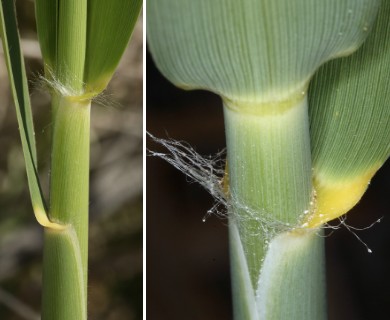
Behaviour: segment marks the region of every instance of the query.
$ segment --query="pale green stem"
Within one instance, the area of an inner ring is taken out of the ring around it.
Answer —
[[[234,307],[234,319],[241,320],[325,320],[327,315],[326,308],[325,263],[324,238],[316,234],[316,230],[309,230],[290,232],[285,232],[277,236],[269,242],[267,253],[263,260],[261,271],[258,283],[254,290],[249,277],[249,271],[236,224],[231,218],[229,225],[230,241],[230,255],[232,274],[232,288]]]
[[[267,237],[271,234],[263,234],[266,230],[278,232],[297,225],[300,218],[310,206],[311,194],[311,162],[308,113],[306,96],[302,96],[298,99],[273,105],[255,104],[242,106],[238,104],[225,101],[224,108],[230,193],[234,203],[238,201],[236,216],[253,283],[257,283],[264,245],[263,241],[259,241],[259,237]]]
[[[230,262],[232,285],[233,308],[234,320],[258,320],[255,291],[251,281],[246,257],[243,248],[237,226],[233,219],[230,218],[229,225]]]
[[[279,235],[270,241],[268,248],[262,267],[256,294],[258,316],[260,320],[323,320],[327,319],[326,304],[325,267],[324,238],[317,234],[318,230],[299,230],[301,231],[286,232]]]
[[[57,49],[57,66],[56,75],[58,79],[66,88],[74,91],[78,94],[82,94],[85,64],[85,60],[87,32],[87,0],[67,0],[65,1],[59,1],[59,7]]]
[[[59,105],[62,99],[62,97],[60,94],[53,90],[51,93],[51,115],[52,123],[54,124],[56,120],[56,114],[59,107]],[[53,131],[52,134],[53,136]]]
[[[224,101],[224,113],[226,130],[230,195],[234,210],[230,218],[230,238],[235,319],[277,319],[268,314],[266,318],[261,318],[258,308],[262,301],[253,302],[256,298],[263,260],[268,253],[267,243],[273,243],[275,236],[297,227],[310,210],[312,194],[311,175],[311,162],[308,113],[306,96],[298,95],[291,100],[273,103],[241,103]],[[314,244],[309,246],[316,256],[322,252],[321,246],[315,245],[320,240],[309,237]],[[316,280],[323,269],[314,267],[312,271]],[[277,303],[282,297],[277,296],[271,286],[272,299]],[[301,262],[309,264],[311,253]],[[310,319],[303,314],[293,319]],[[290,306],[286,304],[280,307],[289,310]],[[317,288],[323,291],[323,284]],[[291,278],[290,285],[294,282]]]
[[[43,280],[43,301],[42,316],[44,320],[61,320],[86,319],[87,287],[88,230],[88,199],[89,177],[89,146],[90,124],[90,101],[73,101],[68,97],[61,97],[58,102],[58,107],[55,117],[53,137],[52,162],[50,193],[50,220],[68,226],[63,230],[54,230],[45,228],[44,269]]]

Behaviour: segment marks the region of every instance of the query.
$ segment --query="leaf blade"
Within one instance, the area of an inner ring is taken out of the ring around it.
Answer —
[[[58,18],[58,0],[35,0],[35,7],[37,32],[42,54],[45,64],[45,70],[48,77],[49,71],[54,73],[56,72],[57,58],[57,48]]]
[[[87,86],[87,91],[93,91],[100,92],[106,87],[113,74],[128,43],[141,9],[142,4],[142,0],[114,0],[110,1],[102,0],[88,0],[88,7],[87,39],[86,62],[84,80]]]
[[[311,133],[314,174],[314,180],[317,191],[318,215],[327,213],[326,220],[334,218],[347,212],[360,200],[373,176],[390,155],[390,93],[388,83],[388,76],[390,72],[390,24],[387,19],[390,14],[390,1],[384,1],[381,7],[375,27],[365,43],[356,53],[349,57],[333,61],[323,66],[313,80],[309,93],[311,107],[310,111]]]
[[[203,0],[153,0],[148,3],[148,41],[151,52],[158,66],[164,75],[179,87],[190,89],[203,89],[210,90],[230,100],[253,102],[281,101],[298,92],[304,91],[310,78],[321,64],[333,58],[350,53],[360,46],[370,29],[378,8],[378,1],[356,0],[340,0],[322,1],[304,0],[292,1],[284,0],[270,1],[260,0],[230,1],[218,0],[213,1]]]
[[[31,108],[23,57],[21,52],[17,27],[14,3],[13,1],[1,0],[0,14],[1,24],[1,35],[5,58],[14,101],[21,139],[31,199],[35,215],[39,223],[50,225],[52,224],[47,217],[46,212],[46,207],[39,181],[37,169],[37,160],[35,140]]]

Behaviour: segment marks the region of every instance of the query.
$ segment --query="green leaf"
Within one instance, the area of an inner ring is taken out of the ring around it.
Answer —
[[[309,92],[311,108],[310,112],[312,151],[315,187],[317,191],[317,214],[324,214],[322,221],[330,220],[347,212],[356,204],[364,193],[373,175],[382,165],[390,155],[390,93],[388,81],[390,72],[390,1],[383,1],[374,29],[362,47],[350,57],[330,62],[320,69],[314,79]]]
[[[308,0],[241,0],[151,0],[148,4],[147,19],[149,48],[159,68],[168,79],[178,86],[189,89],[201,88],[212,91],[228,99],[243,102],[264,102],[285,100],[305,90],[309,80],[317,68],[327,60],[350,53],[357,49],[366,37],[370,29],[378,9],[379,0],[330,0],[326,1]]]
[[[55,73],[57,62],[57,47],[58,19],[58,1],[54,0],[36,0],[35,4],[37,31],[38,36],[42,54],[45,65],[45,69],[47,70],[46,74],[48,77],[49,71]]]
[[[231,215],[230,219],[231,237],[233,296],[235,300],[235,318],[240,319],[326,319],[326,308],[324,278],[323,241],[316,232],[301,224],[313,207],[311,153],[306,91],[309,81],[317,69],[328,60],[350,54],[360,46],[369,34],[379,9],[380,0],[273,0],[197,0],[149,0],[147,14],[149,48],[160,70],[173,83],[186,89],[206,89],[221,95],[223,100],[227,148],[229,190]],[[252,310],[257,307],[257,317]],[[256,299],[253,303],[253,291]]]
[[[27,80],[25,71],[24,60],[21,52],[14,5],[13,1],[2,0],[1,3],[1,35],[7,67],[9,74],[11,85],[12,93],[18,105],[16,109],[19,123],[24,134],[23,136],[29,151],[30,157],[35,167],[37,163],[36,149],[31,109]]]
[[[0,14],[1,16],[1,35],[5,58],[13,96],[14,100],[21,139],[23,152],[25,160],[28,181],[32,203],[35,215],[39,223],[45,226],[49,226],[60,230],[62,227],[49,221],[46,212],[46,208],[39,181],[37,169],[37,158],[32,116],[28,87],[23,57],[21,52],[16,20],[14,2],[6,0],[1,0]]]
[[[86,62],[84,80],[87,86],[87,91],[100,92],[106,87],[112,76],[129,41],[142,6],[142,0],[113,0],[109,1],[103,0],[88,0],[88,18],[87,41]]]
[[[83,98],[90,97],[99,93],[104,90],[111,78],[129,41],[142,6],[142,0],[69,0],[65,1],[53,0],[36,0],[36,6],[38,35],[45,64],[47,68],[46,76],[50,80],[52,76],[69,91],[69,95],[87,95]]]

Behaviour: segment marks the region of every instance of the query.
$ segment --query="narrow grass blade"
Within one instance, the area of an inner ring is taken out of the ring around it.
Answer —
[[[28,87],[23,57],[21,52],[17,27],[15,12],[14,1],[1,0],[0,15],[1,13],[1,35],[5,58],[17,115],[23,151],[32,203],[35,215],[39,223],[43,225],[61,229],[62,227],[54,223],[50,222],[47,216],[45,203],[40,186],[37,169],[37,158],[32,116]]]
[[[113,0],[109,1],[103,0],[88,0],[88,7],[87,45],[86,56],[86,62],[84,80],[87,86],[87,91],[100,92],[106,87],[112,76],[128,43],[139,15],[142,4],[142,0]]]
[[[1,35],[3,47],[13,95],[16,101],[18,119],[22,125],[20,129],[25,132],[24,137],[27,143],[31,156],[33,162],[36,167],[37,163],[36,148],[30,101],[28,89],[27,79],[25,71],[24,59],[21,51],[17,26],[15,9],[13,1],[1,0]]]
[[[375,27],[362,48],[350,57],[330,62],[321,69],[315,77],[309,92],[311,105],[310,114],[312,147],[314,174],[314,182],[317,194],[317,211],[311,222],[312,226],[331,220],[347,212],[360,200],[373,176],[390,155],[390,89],[389,85],[390,65],[390,1],[383,1]]]

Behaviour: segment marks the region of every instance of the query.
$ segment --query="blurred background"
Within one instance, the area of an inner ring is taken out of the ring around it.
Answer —
[[[180,172],[159,158],[147,157],[147,244],[146,248],[147,266],[147,320],[197,320],[232,319],[228,248],[227,221],[213,215],[202,223],[203,217],[213,204],[211,196],[197,184],[190,181]],[[390,302],[390,231],[390,163],[388,162],[375,177],[362,200],[348,215],[347,224],[353,227],[365,228],[383,216],[383,221],[366,230],[353,232],[372,250],[371,255],[362,243],[345,227],[327,234],[326,243],[329,320],[347,320],[388,319],[388,309]],[[147,130],[156,137],[174,139],[187,142],[199,153],[205,156],[213,155],[225,148],[222,106],[220,99],[213,94],[201,91],[183,91],[172,86],[157,70],[149,54],[147,54],[147,73],[146,112]],[[147,146],[150,150],[165,152],[165,150],[148,138]]]
[[[107,320],[142,319],[142,136],[142,84],[143,76],[142,55],[142,15],[136,26],[131,42],[107,91],[107,102],[103,105],[94,105],[92,109],[91,133],[90,228],[89,275],[89,320]],[[0,320],[39,319],[41,288],[43,233],[33,214],[26,179],[23,157],[17,123],[2,52],[0,48]],[[49,95],[37,87],[37,76],[43,72],[40,50],[35,29],[34,1],[30,0],[17,0],[18,19],[26,65],[28,72],[38,151],[39,171],[45,191],[48,189],[51,125]]]

